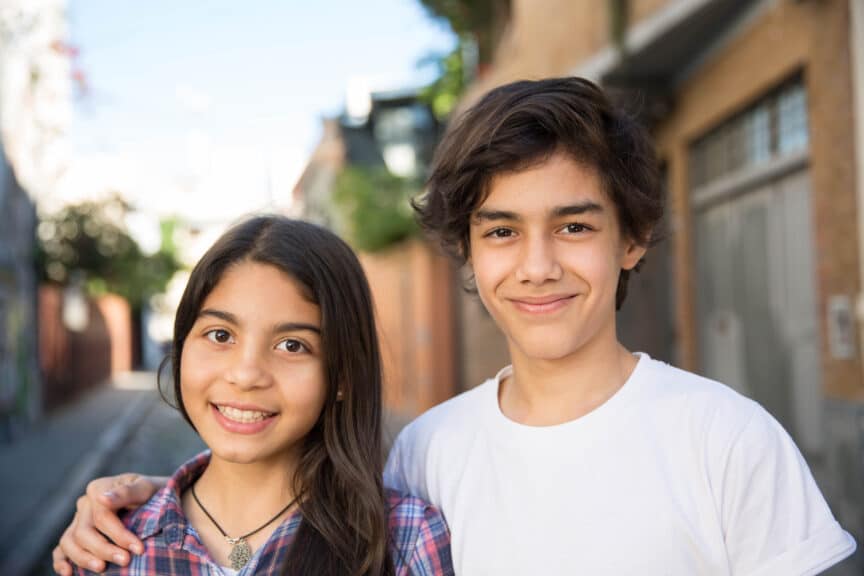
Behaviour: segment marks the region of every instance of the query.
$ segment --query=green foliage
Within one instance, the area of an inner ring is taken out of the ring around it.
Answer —
[[[146,256],[122,224],[130,206],[116,196],[104,202],[84,202],[66,207],[57,213],[42,219],[39,226],[38,261],[41,279],[66,284],[76,275],[83,275],[90,294],[115,293],[127,299],[137,309],[149,296],[162,292],[170,279],[181,267],[172,238],[175,222],[170,220],[162,222],[162,245],[156,254]]]
[[[346,229],[341,231],[357,249],[372,252],[380,250],[409,237],[415,233],[417,228],[409,202],[411,195],[415,188],[410,181],[394,176],[384,168],[363,168],[355,166],[349,166],[340,173],[336,180],[333,197],[335,208]]]
[[[433,62],[438,68],[438,78],[422,90],[420,97],[430,106],[436,118],[440,121],[445,120],[456,106],[466,86],[465,67],[461,42],[453,51],[446,55],[433,57],[426,61]]]
[[[420,2],[434,18],[446,20],[454,32],[461,37],[473,37],[478,44],[480,64],[490,61],[499,40],[509,18],[511,0],[420,0]]]

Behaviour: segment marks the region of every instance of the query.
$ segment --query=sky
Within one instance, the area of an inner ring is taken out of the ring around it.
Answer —
[[[388,89],[423,85],[434,77],[434,67],[417,65],[428,54],[448,52],[456,42],[446,25],[431,18],[417,0],[282,0],[241,2],[224,0],[68,0],[69,38],[79,51],[75,64],[87,78],[87,90],[76,98],[70,129],[71,169],[63,182],[72,197],[97,188],[118,188],[145,212],[165,214],[175,212],[204,220],[234,219],[240,213],[265,207],[268,202],[284,202],[320,134],[321,116],[337,114],[343,107],[348,84],[361,78],[375,88]]]

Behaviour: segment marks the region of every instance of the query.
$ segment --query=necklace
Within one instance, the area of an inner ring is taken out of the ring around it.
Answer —
[[[242,536],[233,538],[228,535],[203,505],[196,494],[194,484],[191,486],[191,493],[196,503],[232,547],[229,557],[232,570],[238,571],[242,569],[251,558],[252,554],[251,549],[246,539],[251,536],[257,533],[272,523],[296,503],[298,496],[293,499],[281,510],[274,516],[264,524]]]

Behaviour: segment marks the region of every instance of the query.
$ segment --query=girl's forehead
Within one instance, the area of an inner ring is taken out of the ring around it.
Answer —
[[[201,304],[202,309],[212,306],[229,307],[237,312],[251,316],[274,317],[289,315],[295,316],[300,315],[308,319],[313,316],[320,317],[319,305],[311,300],[308,288],[282,269],[270,264],[248,261],[242,261],[228,267]]]

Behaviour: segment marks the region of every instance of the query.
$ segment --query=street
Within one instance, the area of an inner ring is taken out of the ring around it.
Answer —
[[[168,475],[182,462],[203,448],[201,441],[175,410],[164,403],[155,390],[155,376],[150,373],[137,373],[90,391],[7,445],[0,446],[0,505],[5,513],[0,518],[0,574],[52,574],[50,552],[74,511],[76,497],[81,494],[89,480],[96,476],[131,471],[149,474]]]

